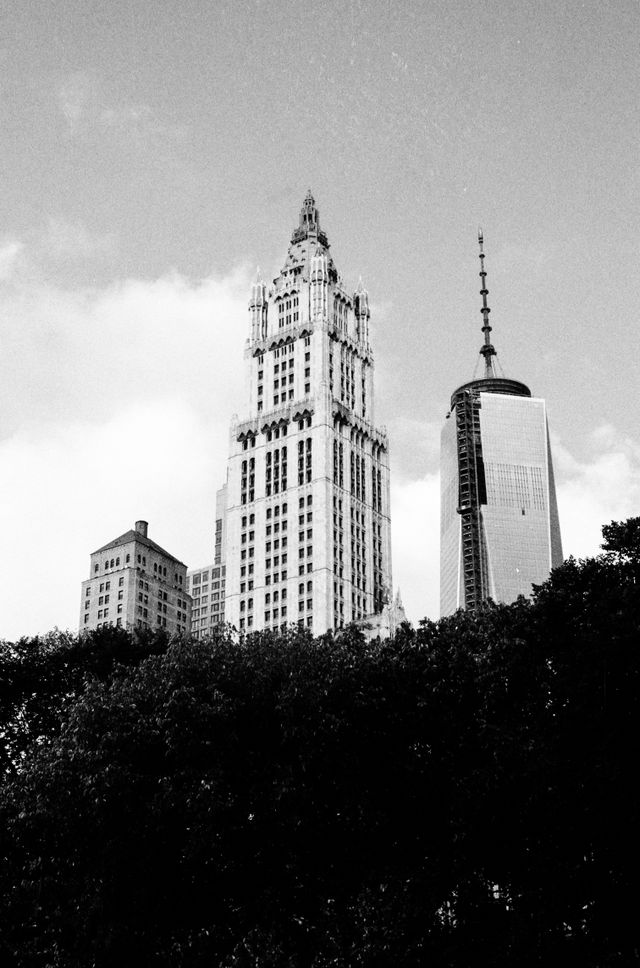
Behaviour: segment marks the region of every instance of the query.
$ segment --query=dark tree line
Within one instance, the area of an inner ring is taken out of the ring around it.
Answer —
[[[243,966],[309,968],[365,966],[622,966],[640,961],[636,913],[639,814],[636,772],[639,749],[640,518],[605,528],[603,554],[586,562],[566,561],[533,598],[402,629],[391,642],[367,644],[356,630],[314,640],[302,631],[252,635],[239,645],[228,633],[203,643],[106,631],[82,639],[57,635],[5,646],[0,653],[0,702],[4,781],[0,793],[0,962],[12,966]]]

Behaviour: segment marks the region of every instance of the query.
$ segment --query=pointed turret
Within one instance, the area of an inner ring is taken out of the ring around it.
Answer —
[[[319,212],[317,208],[312,194],[309,188],[304,200],[300,214],[300,227],[313,228],[314,231],[319,228]]]
[[[321,319],[327,318],[328,312],[328,285],[329,279],[328,262],[326,253],[320,245],[318,245],[311,259],[310,266],[311,300],[311,306],[312,318]]]
[[[259,267],[258,267],[255,281],[252,285],[249,303],[251,341],[262,339],[266,336],[267,323],[268,303],[266,285],[262,277]]]
[[[292,243],[300,242],[307,238],[317,239],[323,246],[328,247],[328,241],[325,233],[320,229],[319,218],[319,212],[310,189],[309,189],[304,199],[299,218],[299,225],[294,231],[292,237]]]
[[[486,280],[487,273],[484,268],[483,233],[480,227],[478,233],[480,268],[481,288],[480,293],[482,297],[482,306],[480,310],[483,317],[483,322],[482,331],[484,335],[484,343],[479,352],[483,356],[485,365],[485,378],[495,377],[496,373],[493,363],[493,357],[496,356],[496,351],[490,340],[490,335],[492,328],[489,322],[489,315],[491,311],[487,303],[488,291]]]
[[[353,299],[357,338],[366,344],[369,342],[369,324],[370,314],[368,293],[363,284],[361,276]]]

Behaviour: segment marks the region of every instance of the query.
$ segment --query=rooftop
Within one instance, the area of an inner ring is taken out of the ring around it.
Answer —
[[[122,546],[134,542],[136,542],[177,563],[186,567],[186,565],[174,556],[169,553],[151,539],[139,531],[131,528],[130,530],[111,541],[95,551],[91,554],[99,554]]]

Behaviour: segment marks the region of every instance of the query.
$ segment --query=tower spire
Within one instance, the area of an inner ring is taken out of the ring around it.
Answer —
[[[308,189],[302,205],[299,217],[299,225],[294,231],[292,237],[292,243],[300,242],[308,238],[316,240],[323,246],[328,247],[328,241],[326,235],[320,228],[319,211],[316,205],[311,189]]]
[[[482,331],[484,335],[484,342],[479,352],[483,356],[485,365],[485,378],[490,378],[496,375],[492,357],[496,356],[496,351],[490,340],[490,335],[492,328],[489,322],[489,314],[491,311],[487,302],[488,290],[486,282],[486,272],[484,267],[483,234],[482,228],[479,228],[478,233],[480,268],[481,288],[480,293],[482,297],[482,306],[480,311],[482,315],[483,319]]]

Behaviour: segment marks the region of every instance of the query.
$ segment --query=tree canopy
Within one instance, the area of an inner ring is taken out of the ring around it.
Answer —
[[[402,628],[392,641],[367,643],[356,629],[314,639],[301,630],[253,634],[240,642],[226,631],[208,642],[118,635],[25,640],[1,653],[2,668],[10,672],[2,686],[5,778],[0,795],[0,952],[4,964],[19,966],[296,966],[441,966],[626,965],[638,960],[634,902],[638,862],[638,800],[634,772],[639,750],[638,694],[640,609],[633,527],[620,526],[599,558],[566,562],[528,599]]]

